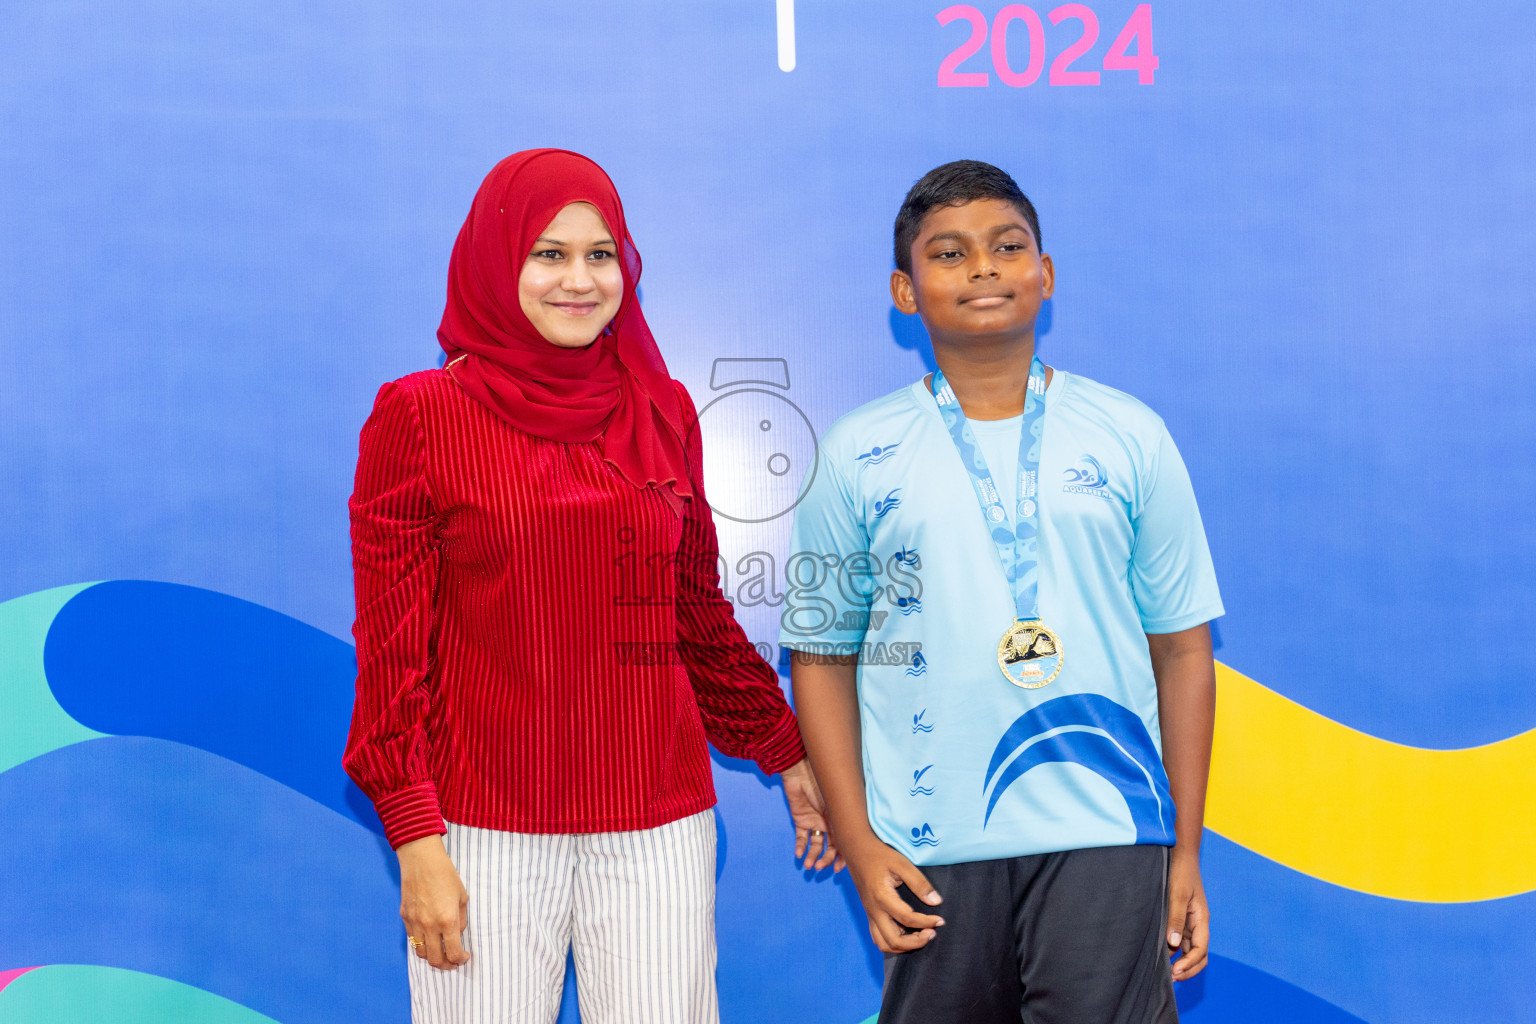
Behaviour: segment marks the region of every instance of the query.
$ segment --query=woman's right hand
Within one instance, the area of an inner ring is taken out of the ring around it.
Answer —
[[[471,958],[461,945],[461,934],[467,926],[468,895],[439,835],[433,835],[402,844],[396,851],[400,862],[402,895],[400,913],[416,955],[428,961],[435,968],[451,971]]]

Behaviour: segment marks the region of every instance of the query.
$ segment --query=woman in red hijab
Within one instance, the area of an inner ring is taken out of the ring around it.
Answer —
[[[716,536],[703,488],[697,419],[688,393],[669,375],[635,296],[641,266],[612,183],[595,163],[575,153],[546,149],[513,154],[486,177],[452,251],[446,311],[438,332],[448,363],[384,385],[362,433],[351,515],[356,598],[357,696],[344,767],[374,803],[400,864],[414,1019],[419,1022],[554,1021],[568,948],[574,951],[583,1017],[593,1024],[686,1024],[718,1020],[714,980],[715,797],[706,743],[783,776],[800,856],[822,868],[833,860],[818,790],[776,675],[746,640],[718,586]]]

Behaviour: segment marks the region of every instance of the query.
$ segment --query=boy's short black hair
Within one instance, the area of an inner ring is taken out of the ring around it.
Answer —
[[[996,166],[977,160],[958,160],[934,168],[917,181],[908,192],[896,217],[894,228],[894,254],[897,267],[909,275],[912,270],[911,250],[924,218],[934,209],[943,206],[959,206],[973,201],[990,199],[1011,203],[1023,215],[1034,235],[1036,245],[1044,251],[1036,209],[1011,176]]]

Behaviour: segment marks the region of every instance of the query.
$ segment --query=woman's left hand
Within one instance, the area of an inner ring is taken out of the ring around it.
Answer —
[[[844,860],[835,847],[830,833],[825,802],[808,759],[802,759],[781,773],[791,816],[796,832],[795,856],[803,859],[803,867],[808,870],[822,870],[830,864],[834,866],[834,873],[844,868]]]

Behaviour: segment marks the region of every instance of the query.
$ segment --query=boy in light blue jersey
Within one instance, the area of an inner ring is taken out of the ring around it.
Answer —
[[[1055,281],[1034,208],[1006,172],[963,160],[931,171],[909,191],[896,224],[895,305],[923,317],[940,371],[843,417],[824,437],[815,477],[796,513],[781,644],[796,650],[791,671],[802,732],[829,807],[837,848],[845,856],[887,965],[881,1024],[926,1021],[1098,1024],[1177,1021],[1171,982],[1194,976],[1206,962],[1208,916],[1198,862],[1216,688],[1208,622],[1223,612],[1199,515],[1184,464],[1159,416],[1128,395],[1042,364],[1034,355],[1035,320]]]

